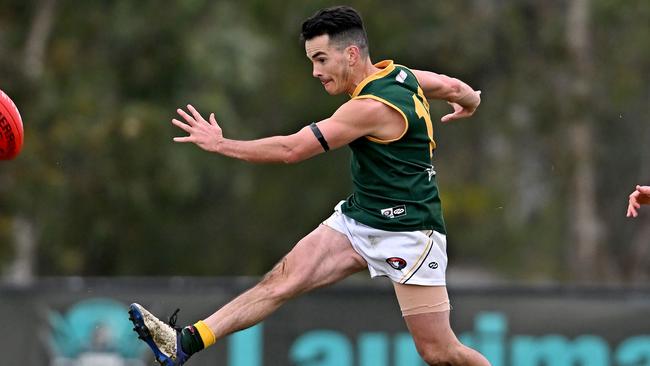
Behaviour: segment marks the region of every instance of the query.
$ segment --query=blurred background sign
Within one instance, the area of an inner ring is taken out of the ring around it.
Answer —
[[[129,366],[151,364],[149,352],[131,329],[127,312],[128,303],[140,302],[164,320],[179,306],[179,322],[185,324],[204,318],[222,304],[254,283],[254,279],[245,278],[100,279],[62,278],[40,281],[31,288],[0,287],[0,320],[5,331],[0,336],[4,357],[2,364],[28,366],[58,365],[81,366]],[[472,288],[451,287],[450,294],[453,302],[452,323],[462,342],[479,350],[496,366],[634,366],[650,364],[650,321],[646,315],[650,310],[650,289],[591,287],[515,287],[509,286]],[[192,358],[194,365],[261,366],[289,365],[302,366],[423,366],[401,317],[391,286],[385,281],[379,280],[362,284],[351,281],[301,297],[285,306],[262,324],[219,341],[216,346]]]

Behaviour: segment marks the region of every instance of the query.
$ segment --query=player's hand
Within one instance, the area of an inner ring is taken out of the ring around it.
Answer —
[[[448,102],[454,110],[454,112],[446,115],[441,118],[441,122],[445,123],[460,119],[465,118],[472,116],[478,107],[480,103],[480,97],[481,91],[476,91],[478,98],[478,103],[474,106],[470,107],[461,105],[461,104],[453,102]]]
[[[637,185],[635,191],[630,194],[629,199],[629,203],[627,211],[627,217],[637,217],[638,215],[637,209],[638,210],[642,204],[650,204],[650,186],[641,186]]]
[[[179,108],[177,112],[186,122],[175,119],[171,119],[173,124],[189,134],[189,136],[181,137],[175,137],[173,141],[184,143],[189,142],[195,144],[206,151],[217,152],[219,143],[223,140],[223,135],[221,127],[218,124],[213,113],[210,113],[209,122],[205,120],[199,112],[191,105],[186,105],[190,114]]]

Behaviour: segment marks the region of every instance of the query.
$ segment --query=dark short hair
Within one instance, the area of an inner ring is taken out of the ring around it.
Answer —
[[[320,10],[302,23],[301,40],[304,42],[318,36],[326,34],[330,37],[330,41],[336,44],[339,49],[352,45],[356,45],[364,55],[368,55],[368,42],[362,19],[359,13],[353,8],[346,6],[337,6]]]

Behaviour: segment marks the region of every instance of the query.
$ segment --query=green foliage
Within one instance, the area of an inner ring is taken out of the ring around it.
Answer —
[[[345,148],[294,166],[253,165],[210,155],[193,146],[174,144],[171,137],[183,134],[169,123],[177,108],[192,103],[206,115],[214,111],[228,137],[244,139],[291,133],[311,122],[328,117],[345,98],[330,98],[311,77],[311,67],[298,40],[300,21],[331,1],[186,1],[168,2],[123,0],[94,2],[57,1],[45,49],[43,74],[34,80],[25,73],[24,53],[40,2],[4,1],[0,7],[0,87],[14,98],[23,116],[27,137],[24,151],[18,160],[0,163],[0,269],[10,263],[13,248],[11,219],[19,215],[32,221],[36,231],[39,275],[230,275],[261,274],[331,212],[332,207],[349,193],[348,156]],[[352,2],[366,20],[373,60],[392,58],[402,64],[455,76],[483,91],[483,104],[474,118],[449,125],[436,124],[436,165],[446,210],[452,265],[476,265],[517,278],[565,279],[569,270],[571,179],[574,163],[567,134],[569,120],[564,105],[574,70],[566,47],[565,3],[519,1],[391,2],[358,0]],[[648,96],[650,92],[650,2],[644,1],[593,0],[592,7],[593,100],[577,109],[595,116],[598,211],[605,223],[605,250],[623,267],[628,253],[617,245],[631,241],[635,234],[623,217],[627,193],[647,174],[649,152]],[[449,112],[447,104],[432,103],[433,120]]]

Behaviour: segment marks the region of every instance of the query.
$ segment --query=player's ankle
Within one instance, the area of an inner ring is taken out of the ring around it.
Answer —
[[[210,346],[215,343],[216,339],[211,330],[201,320],[195,324],[184,327],[181,332],[181,348],[188,356],[200,351]]]
[[[189,356],[205,348],[202,340],[199,333],[193,325],[185,326],[181,331],[180,338],[181,336],[180,344],[183,352]]]

